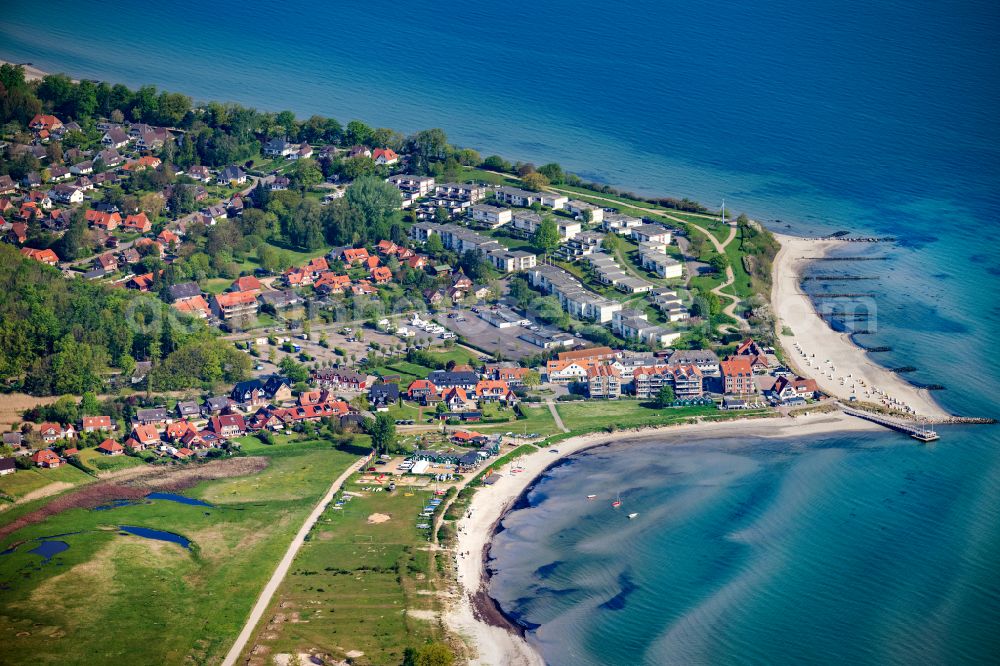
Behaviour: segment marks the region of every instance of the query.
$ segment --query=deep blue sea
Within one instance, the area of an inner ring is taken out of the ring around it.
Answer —
[[[587,178],[649,194],[686,196],[765,219],[778,231],[820,233],[838,230],[896,236],[900,243],[850,249],[889,256],[889,261],[854,263],[850,269],[878,278],[864,288],[877,294],[876,331],[862,342],[894,348],[874,358],[890,367],[915,366],[912,381],[946,386],[938,395],[945,406],[962,414],[998,416],[995,334],[1000,328],[1000,130],[996,108],[1000,101],[999,4],[985,0],[941,2],[737,2],[509,2],[311,3],[86,2],[5,0],[0,11],[0,57],[82,77],[154,85],[205,100],[235,101],[267,109],[354,119],[407,132],[439,125],[454,143],[537,163],[555,161]],[[944,428],[941,443],[923,447],[890,433],[809,441],[708,441],[681,447],[643,446],[580,455],[544,478],[530,498],[532,506],[510,515],[493,551],[501,574],[492,585],[504,608],[535,629],[527,636],[553,664],[940,663],[996,662],[1000,639],[1000,431],[992,427]],[[644,518],[633,524],[579,499],[581,477],[602,491],[619,490]]]

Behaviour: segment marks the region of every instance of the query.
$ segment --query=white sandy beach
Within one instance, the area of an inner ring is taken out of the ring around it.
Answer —
[[[801,290],[801,274],[809,260],[821,257],[832,248],[843,245],[845,241],[803,238],[774,234],[782,246],[774,262],[774,285],[772,291],[772,306],[777,319],[778,338],[786,353],[786,359],[794,370],[803,376],[814,378],[823,392],[847,400],[853,395],[860,401],[884,404],[899,409],[910,408],[918,417],[945,418],[950,415],[934,400],[929,391],[915,387],[896,374],[870,360],[864,350],[852,343],[847,333],[837,333],[817,313],[810,298]],[[784,326],[792,331],[792,336],[780,335]]]
[[[665,446],[683,441],[683,436],[695,434],[699,437],[736,435],[774,437],[804,436],[829,432],[879,430],[879,426],[835,412],[788,418],[753,419],[672,426],[629,433],[599,433],[568,439],[552,446],[559,451],[556,455],[546,449],[520,460],[520,472],[513,474],[509,468],[494,470],[503,476],[494,485],[479,489],[471,501],[468,514],[457,523],[457,551],[460,555],[457,561],[457,579],[460,586],[459,600],[447,611],[444,619],[450,630],[461,636],[479,654],[468,663],[480,666],[536,666],[544,663],[539,654],[512,629],[489,623],[476,608],[488,602],[484,566],[486,550],[498,521],[517,498],[553,462],[584,449],[615,441],[662,440]]]

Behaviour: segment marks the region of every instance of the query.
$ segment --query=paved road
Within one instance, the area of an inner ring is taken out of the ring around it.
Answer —
[[[346,480],[363,465],[364,459],[360,459],[341,474],[333,483],[326,494],[316,506],[304,522],[279,563],[272,576],[262,591],[243,628],[223,662],[223,666],[234,666],[251,638],[256,627],[267,610],[275,593],[286,575],[298,551],[312,527],[321,515]]]

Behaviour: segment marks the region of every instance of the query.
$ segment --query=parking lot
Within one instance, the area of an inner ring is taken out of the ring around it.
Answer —
[[[519,339],[517,337],[530,329],[518,325],[502,328],[493,325],[482,319],[469,308],[455,308],[446,315],[440,314],[434,318],[448,329],[462,336],[472,344],[494,355],[499,354],[505,359],[517,360],[540,353],[543,349],[528,342]]]

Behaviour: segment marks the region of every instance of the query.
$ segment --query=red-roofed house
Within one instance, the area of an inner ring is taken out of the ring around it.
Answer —
[[[377,284],[383,284],[392,280],[392,273],[389,268],[382,266],[378,266],[371,269],[370,274],[373,281]]]
[[[437,388],[432,382],[426,379],[416,379],[407,387],[407,394],[411,400],[424,401],[428,398],[437,396]]]
[[[192,298],[181,301],[175,302],[171,305],[180,312],[193,315],[203,319],[207,319],[210,313],[210,308],[203,296],[199,295]]]
[[[230,289],[235,292],[246,292],[257,293],[261,290],[261,285],[258,279],[253,276],[244,276],[235,280]]]
[[[406,265],[410,268],[414,270],[422,269],[427,266],[427,261],[426,257],[419,255],[415,255],[410,257],[406,260]]]
[[[54,452],[48,449],[44,449],[38,451],[32,455],[32,461],[36,466],[46,468],[56,468],[62,465],[62,459]]]
[[[141,233],[146,233],[150,231],[152,227],[152,224],[144,212],[132,215],[128,215],[125,219],[122,225],[124,228]]]
[[[112,456],[119,456],[125,453],[124,447],[117,442],[111,439],[106,439],[96,448],[101,454]]]
[[[365,248],[360,248],[354,249],[348,248],[343,250],[342,254],[342,258],[345,264],[352,265],[363,262],[369,257],[369,254]]]
[[[375,248],[378,253],[385,256],[391,256],[395,254],[398,246],[393,242],[389,240],[382,240],[377,243]]]
[[[724,392],[728,394],[749,394],[754,392],[753,370],[750,358],[745,356],[739,356],[720,362],[720,368],[724,382]]]
[[[236,414],[221,414],[223,415],[214,416],[210,419],[209,430],[222,438],[229,438],[242,436],[246,430],[246,425],[242,415]]]
[[[126,164],[122,168],[127,171],[141,171],[150,168],[154,169],[159,167],[161,163],[161,159],[148,155],[141,157]]]
[[[350,286],[350,278],[346,275],[337,275],[329,271],[321,274],[317,280],[313,284],[314,289],[318,291],[330,293],[341,293]]]
[[[156,238],[164,245],[174,245],[180,242],[180,238],[177,234],[170,230],[164,228]]]
[[[107,231],[111,231],[119,227],[122,221],[120,214],[116,212],[112,213],[108,213],[94,210],[88,210],[85,215],[88,223],[94,227],[100,229]]]
[[[7,236],[14,242],[18,244],[23,244],[27,239],[28,226],[24,223],[19,222],[10,224],[10,229]],[[0,217],[0,226],[3,226],[6,222]]]
[[[212,312],[217,316],[228,319],[245,315],[251,316],[256,315],[258,308],[256,293],[252,292],[230,292],[213,296],[211,302]]]
[[[192,431],[197,432],[197,430],[191,423],[186,420],[180,420],[167,425],[165,433],[168,441],[176,441],[182,439],[188,432]]]
[[[396,163],[400,160],[398,154],[393,150],[389,148],[377,148],[372,151],[372,158],[378,165],[391,165]]]
[[[508,385],[505,381],[488,379],[486,380],[481,380],[476,384],[475,393],[479,400],[484,401],[506,401],[512,394]]]
[[[50,266],[56,266],[59,261],[58,257],[52,249],[43,249],[43,250],[25,247],[20,250],[22,255]]]
[[[59,440],[68,439],[72,439],[76,433],[75,429],[71,425],[64,428],[59,423],[47,422],[41,424],[38,429],[39,434],[45,443],[51,443]]]
[[[38,131],[45,131],[50,132],[62,128],[63,124],[57,117],[50,115],[36,114],[29,123],[29,127],[33,130]]]
[[[133,429],[130,438],[134,440],[143,447],[154,446],[160,443],[160,435],[154,425],[150,425],[136,424]]]
[[[108,254],[101,255],[96,258],[94,263],[95,267],[100,268],[107,273],[113,272],[118,269],[118,259],[112,254],[108,253]]]
[[[316,257],[311,260],[302,267],[304,271],[314,274],[314,275],[329,270],[329,265],[327,261],[324,257]]]
[[[82,432],[111,431],[115,429],[110,416],[84,416],[82,419]]]

